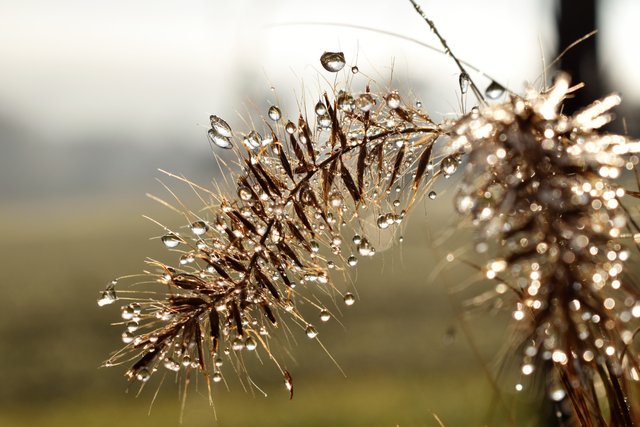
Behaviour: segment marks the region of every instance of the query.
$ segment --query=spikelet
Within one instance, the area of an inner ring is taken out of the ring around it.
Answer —
[[[346,237],[345,229],[359,231],[362,212],[372,213],[379,229],[395,228],[402,222],[409,207],[424,191],[437,173],[432,170],[431,155],[434,144],[443,131],[423,112],[402,102],[399,93],[373,94],[367,86],[362,93],[337,92],[331,97],[325,93],[315,106],[311,120],[302,115],[287,121],[277,105],[270,108],[262,130],[255,129],[243,136],[237,136],[223,119],[212,115],[209,138],[215,150],[234,150],[242,171],[234,178],[236,195],[215,194],[191,184],[208,202],[204,213],[185,212],[190,232],[183,234],[169,229],[161,239],[163,244],[179,256],[175,266],[151,260],[150,280],[156,285],[133,297],[141,299],[123,307],[125,347],[106,362],[111,365],[137,360],[125,374],[129,379],[147,382],[156,370],[175,371],[186,381],[194,371],[203,374],[209,384],[225,380],[223,366],[232,365],[227,372],[237,372],[250,385],[251,381],[243,361],[245,351],[265,354],[280,372],[292,396],[292,376],[277,356],[278,346],[271,343],[282,323],[287,320],[309,338],[316,339],[319,330],[297,308],[304,304],[316,307],[323,322],[333,316],[327,307],[315,301],[342,299],[346,305],[352,305],[356,297],[333,286],[330,270],[340,271],[356,265],[359,257],[374,256],[376,249],[363,233]],[[320,62],[332,73],[344,67],[344,56],[335,59],[336,53],[325,53]],[[115,286],[112,282],[98,303],[102,305],[115,301]]]
[[[562,73],[547,93],[530,93],[526,98],[514,97],[505,102],[475,111],[455,122],[451,129],[450,150],[464,153],[466,160],[463,182],[454,200],[458,211],[471,218],[481,241],[496,242],[496,256],[484,269],[485,275],[513,293],[512,317],[519,327],[523,349],[521,370],[525,378],[549,363],[552,368],[545,379],[550,398],[558,404],[559,412],[584,426],[599,425],[630,426],[640,414],[633,412],[631,396],[637,396],[639,373],[638,345],[634,340],[640,314],[640,289],[634,279],[625,275],[625,266],[631,254],[627,247],[631,243],[625,235],[631,221],[621,202],[626,193],[619,179],[624,167],[635,168],[624,156],[638,151],[638,143],[621,136],[602,133],[597,130],[611,120],[610,109],[620,103],[619,95],[611,95],[568,117],[558,112],[569,89],[569,77]]]

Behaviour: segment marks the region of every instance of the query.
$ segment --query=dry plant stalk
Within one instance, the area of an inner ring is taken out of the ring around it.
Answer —
[[[187,385],[193,373],[201,373],[209,388],[224,380],[226,364],[250,387],[254,385],[244,364],[245,352],[261,353],[275,364],[293,398],[293,378],[280,361],[278,334],[296,333],[286,319],[310,338],[317,339],[318,329],[297,310],[301,304],[316,306],[322,322],[333,316],[322,300],[341,299],[350,306],[356,297],[335,287],[331,276],[358,263],[358,256],[372,256],[376,251],[365,235],[351,235],[365,214],[375,216],[378,229],[395,228],[436,179],[454,174],[462,163],[463,182],[455,198],[456,209],[476,227],[477,238],[493,250],[496,257],[481,270],[488,280],[497,282],[493,294],[506,299],[521,340],[521,374],[526,377],[541,373],[559,413],[572,426],[632,426],[640,420],[638,399],[640,374],[637,338],[640,309],[640,288],[624,267],[637,253],[629,248],[640,230],[622,203],[625,196],[639,197],[640,193],[625,190],[621,177],[625,169],[636,171],[640,142],[598,130],[612,119],[611,109],[620,103],[620,97],[612,94],[569,117],[561,113],[562,102],[571,91],[568,75],[560,74],[551,88],[541,92],[529,90],[524,97],[510,93],[493,81],[482,95],[455,56],[461,72],[461,92],[471,86],[482,105],[456,119],[436,124],[421,109],[404,103],[397,92],[372,91],[368,85],[361,94],[342,90],[323,95],[310,119],[302,113],[294,121],[285,121],[277,105],[269,109],[264,129],[238,138],[223,119],[212,115],[209,137],[215,148],[235,151],[241,171],[234,177],[236,197],[210,191],[179,177],[199,195],[208,209],[195,212],[177,203],[191,230],[184,235],[166,228],[161,242],[180,257],[175,267],[151,259],[146,277],[154,289],[133,295],[133,301],[122,308],[125,347],[113,355],[105,364],[133,363],[125,376],[146,383],[157,370],[173,373]],[[346,63],[343,53],[327,51],[320,59],[328,72],[340,72]],[[98,304],[108,305],[117,299],[114,281],[103,292]],[[454,56],[438,33],[448,55]]]

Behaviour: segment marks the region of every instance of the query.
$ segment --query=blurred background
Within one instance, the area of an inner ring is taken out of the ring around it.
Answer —
[[[286,116],[297,117],[300,103],[314,104],[328,74],[321,69],[318,58],[323,51],[344,51],[348,64],[360,67],[352,82],[359,88],[374,80],[379,87],[401,89],[436,118],[462,112],[457,71],[448,58],[388,32],[438,46],[437,41],[407,1],[296,1],[138,0],[84,1],[0,0],[0,221],[2,280],[0,319],[0,426],[46,426],[177,425],[181,410],[176,387],[165,383],[149,415],[154,390],[146,390],[136,399],[133,386],[128,393],[123,368],[97,369],[110,352],[120,347],[120,328],[109,326],[120,314],[116,305],[98,309],[96,299],[104,284],[117,276],[142,271],[145,256],[171,260],[153,237],[162,231],[141,216],[145,213],[168,225],[181,225],[180,219],[144,196],[146,192],[165,196],[158,167],[182,175],[209,187],[220,177],[206,135],[209,114],[221,115],[238,131],[261,121],[269,105],[280,104]],[[433,273],[445,254],[465,244],[468,235],[442,232],[456,229],[449,198],[456,181],[449,181],[449,188],[438,188],[438,198],[420,204],[403,232],[404,242],[359,265],[355,278],[360,299],[341,319],[345,326],[332,322],[319,330],[324,343],[347,374],[345,379],[318,345],[301,341],[293,350],[296,397],[291,403],[276,371],[268,367],[257,376],[269,397],[253,396],[232,383],[231,392],[216,391],[218,426],[325,426],[330,425],[437,426],[436,413],[446,426],[510,424],[535,425],[538,407],[513,391],[517,379],[488,380],[500,367],[494,362],[508,336],[501,318],[480,312],[467,327],[476,344],[460,329],[460,296],[453,290],[474,271]],[[455,0],[447,2],[421,2],[457,55],[515,92],[544,85],[545,68],[567,44],[596,27],[599,31],[586,53],[563,64],[594,88],[589,100],[608,90],[620,91],[626,104],[619,111],[630,133],[638,135],[640,96],[637,72],[640,67],[640,3],[634,0],[577,1],[531,0]],[[184,425],[215,425],[202,390],[193,392],[185,411]],[[472,76],[482,88],[491,81],[476,72]],[[165,176],[161,179],[172,187],[180,187]]]

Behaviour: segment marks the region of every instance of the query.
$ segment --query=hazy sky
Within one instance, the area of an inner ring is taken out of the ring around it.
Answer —
[[[0,115],[2,119],[33,130],[47,142],[86,139],[93,133],[109,133],[129,140],[156,143],[182,139],[191,144],[203,144],[204,126],[210,113],[220,114],[239,124],[235,111],[261,111],[269,100],[248,98],[274,85],[279,97],[299,96],[304,82],[308,92],[313,93],[318,81],[318,56],[325,50],[344,50],[350,64],[356,63],[364,73],[387,84],[393,61],[395,81],[425,79],[414,91],[429,89],[437,101],[422,99],[425,107],[456,112],[456,74],[446,59],[393,37],[338,27],[297,25],[273,26],[308,22],[349,23],[403,34],[437,45],[434,38],[406,1],[309,1],[289,0],[268,2],[201,0],[93,0],[0,0],[0,64],[3,82],[0,86]],[[422,2],[456,53],[517,91],[541,74],[543,50],[548,61],[555,44],[553,0],[429,1]],[[607,0],[599,37],[606,46],[606,60],[617,65],[611,72],[616,86],[630,100],[640,101],[640,87],[636,78],[640,63],[636,41],[640,39],[640,2],[636,0]]]

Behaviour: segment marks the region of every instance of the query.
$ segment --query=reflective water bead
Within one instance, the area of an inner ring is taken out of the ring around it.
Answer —
[[[180,370],[180,364],[172,358],[166,358],[164,363],[164,367],[169,370],[176,372]]]
[[[244,145],[250,150],[255,150],[259,148],[261,146],[262,142],[262,137],[254,130],[252,130],[248,135],[244,136],[243,141]]]
[[[220,372],[215,372],[212,377],[212,380],[216,383],[218,383],[222,381],[222,376]]]
[[[227,138],[232,137],[232,131],[230,127],[226,121],[219,117],[215,115],[210,115],[210,122],[213,129],[220,135]]]
[[[142,382],[146,382],[150,379],[151,375],[148,369],[143,367],[143,368],[138,369],[136,373],[136,379]]]
[[[371,256],[372,254],[372,248],[366,238],[363,238],[357,248],[360,255],[365,256]]]
[[[344,67],[346,63],[344,55],[342,52],[324,52],[321,56],[320,60],[321,64],[325,70],[332,72],[338,72]]]
[[[219,148],[228,149],[232,148],[232,143],[230,138],[219,134],[214,129],[210,129],[207,134],[211,142],[212,143]]]
[[[292,134],[295,132],[296,128],[296,126],[290,121],[289,120],[285,126],[285,129],[287,133]]]
[[[319,243],[314,240],[313,239],[310,243],[310,245],[312,252],[316,253],[319,252],[320,248]]]
[[[244,201],[248,201],[252,199],[253,195],[251,191],[248,187],[242,186],[238,188],[238,196]]]
[[[257,343],[253,337],[248,337],[245,341],[245,343],[244,344],[247,350],[252,351],[256,349],[257,345]]]
[[[357,74],[359,72],[359,68],[356,66],[352,66],[351,70],[353,74]]]
[[[318,117],[318,124],[321,128],[326,129],[330,128],[332,123],[330,116],[327,114],[323,114],[319,116]]]
[[[366,112],[371,110],[374,105],[374,100],[372,96],[368,93],[365,93],[358,96],[355,102],[356,103],[356,107],[363,112]]]
[[[115,288],[116,282],[115,280],[108,283],[105,289],[101,294],[97,302],[99,306],[103,306],[111,304],[117,300],[117,296]]]
[[[401,101],[400,97],[398,93],[394,91],[387,95],[385,99],[387,104],[389,108],[394,109],[398,108],[400,105]]]
[[[429,199],[433,200],[436,199],[437,195],[438,194],[434,191],[430,191],[428,194]]]
[[[312,339],[316,337],[318,334],[317,330],[315,329],[313,325],[309,324],[306,329],[305,332],[308,337],[308,338]]]
[[[133,334],[127,331],[124,331],[121,336],[123,343],[128,344],[132,342],[134,338]]]
[[[347,306],[350,306],[354,304],[355,302],[355,298],[353,294],[349,292],[345,294],[343,298],[344,302]]]
[[[172,233],[167,234],[161,237],[161,240],[164,245],[169,248],[174,248],[180,244],[181,243],[181,239],[176,235]]]
[[[355,234],[352,239],[352,242],[357,245],[361,243],[362,239],[360,235],[356,234]]]
[[[348,257],[347,262],[349,266],[353,267],[357,265],[358,261],[357,257],[356,257],[352,255]]]
[[[276,106],[271,106],[268,111],[268,115],[270,119],[274,121],[278,121],[281,117],[281,113],[280,109]]]
[[[339,110],[347,112],[351,112],[355,109],[356,103],[354,99],[348,92],[343,92],[338,95],[336,102]]]
[[[319,102],[316,104],[314,109],[316,114],[319,116],[321,116],[327,113],[327,109],[325,104],[321,101],[317,101]]]
[[[468,74],[463,72],[459,76],[459,84],[460,90],[462,94],[466,94],[468,91],[469,86],[470,82],[470,78],[469,78]]]
[[[235,351],[239,351],[244,349],[244,342],[238,337],[239,338],[235,338],[232,342],[232,349]]]
[[[443,174],[447,177],[455,173],[458,167],[458,162],[454,156],[448,156],[442,160],[440,167]]]
[[[320,313],[320,317],[321,321],[325,322],[329,321],[331,317],[330,313],[326,309],[322,309]]]
[[[387,229],[389,226],[389,224],[385,215],[379,215],[377,219],[377,224],[378,228],[383,229]]]
[[[498,98],[504,94],[505,90],[503,86],[498,83],[494,81],[492,81],[486,89],[485,91],[485,95],[490,99],[494,100]]]
[[[196,235],[201,235],[207,232],[209,228],[207,224],[203,221],[194,221],[190,226],[192,232]]]

